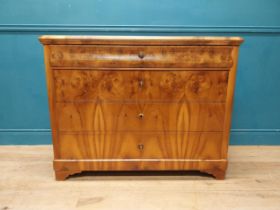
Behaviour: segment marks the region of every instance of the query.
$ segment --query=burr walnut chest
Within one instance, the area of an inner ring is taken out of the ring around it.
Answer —
[[[239,45],[244,41],[238,37],[204,37],[106,36],[41,36],[40,40],[44,47],[49,103],[54,151],[54,169],[57,180],[62,180],[71,174],[87,171],[183,170],[197,170],[211,174],[218,179],[224,179],[227,166],[227,159],[230,125]]]

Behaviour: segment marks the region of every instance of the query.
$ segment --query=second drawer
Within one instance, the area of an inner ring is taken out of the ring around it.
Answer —
[[[193,101],[224,102],[226,98],[228,79],[228,71],[174,71],[163,70],[147,71],[145,70],[141,71],[133,70],[127,71],[109,70],[56,70],[54,73],[54,77],[55,95],[56,101],[62,102],[77,101],[94,101],[98,100],[107,101],[133,100],[164,101],[179,101],[183,99]]]
[[[58,126],[58,130],[67,132],[84,131],[222,131],[224,122],[225,108],[224,103],[190,103],[186,102],[174,103],[100,103],[57,103]]]

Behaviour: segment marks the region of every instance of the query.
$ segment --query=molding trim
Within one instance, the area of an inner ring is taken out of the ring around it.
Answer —
[[[251,33],[280,34],[280,26],[205,26],[183,25],[95,25],[73,24],[0,24],[0,33],[26,33],[49,32],[100,32],[133,33],[247,33],[251,34]]]
[[[0,133],[3,132],[51,132],[51,129],[0,129]]]
[[[51,129],[0,129],[0,145],[34,145],[51,144]],[[280,129],[232,129],[231,131],[230,144],[233,145],[280,145]]]
[[[231,133],[238,132],[280,132],[280,129],[231,129]]]
[[[0,133],[3,132],[51,132],[51,129],[0,129]],[[280,128],[278,129],[231,129],[231,133],[238,132],[280,132]]]

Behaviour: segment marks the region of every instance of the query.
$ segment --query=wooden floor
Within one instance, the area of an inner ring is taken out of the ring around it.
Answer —
[[[0,146],[0,167],[1,171],[0,182],[0,210],[42,210],[46,209],[57,210],[71,210],[76,209],[80,210],[93,209],[103,210],[108,209],[119,210],[189,210],[249,210],[280,210],[280,147],[230,146],[230,162],[226,180],[218,181],[207,175],[188,173],[184,175],[180,173],[175,175],[165,174],[154,174],[142,176],[131,174],[119,174],[115,177],[111,174],[87,174],[83,176],[74,176],[65,181],[54,181],[52,166],[52,148],[48,146]]]

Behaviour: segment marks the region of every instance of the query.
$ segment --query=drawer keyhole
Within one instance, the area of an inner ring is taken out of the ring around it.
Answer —
[[[138,146],[137,146],[139,150],[143,150],[144,149],[144,145],[142,144],[138,144]]]
[[[139,87],[142,88],[143,88],[144,84],[144,82],[141,78],[141,80],[139,80]]]
[[[139,119],[143,119],[144,117],[144,113],[139,113],[138,115]]]
[[[139,52],[138,56],[141,60],[142,59],[145,57],[145,54],[142,52]]]

